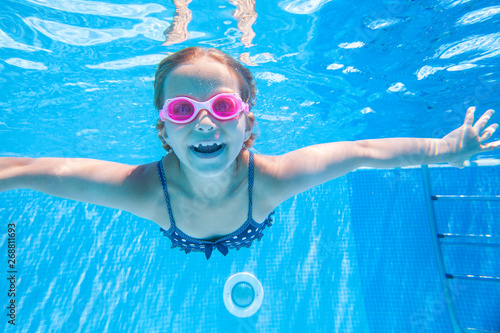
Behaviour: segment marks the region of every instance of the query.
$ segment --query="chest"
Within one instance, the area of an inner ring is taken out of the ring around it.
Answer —
[[[193,196],[187,195],[180,189],[173,187],[168,189],[168,194],[170,201],[173,218],[178,229],[190,236],[195,238],[212,240],[229,234],[237,230],[248,220],[249,210],[249,197],[247,181],[246,181],[236,189],[227,194],[222,198],[214,198],[209,194],[214,192],[207,191],[207,195],[201,196]],[[165,203],[162,216],[167,220],[169,220],[167,205]]]

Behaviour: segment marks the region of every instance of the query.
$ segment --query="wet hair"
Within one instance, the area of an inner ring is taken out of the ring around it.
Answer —
[[[256,95],[255,81],[251,72],[238,61],[231,56],[215,48],[187,47],[168,56],[161,61],[158,66],[155,74],[154,89],[154,98],[155,106],[159,111],[163,106],[164,102],[163,91],[164,82],[168,74],[179,65],[183,64],[195,59],[199,59],[207,56],[222,63],[232,70],[237,74],[240,88],[239,92],[241,99],[249,105],[250,111],[255,103]],[[164,140],[160,132],[164,127],[164,123],[158,118],[156,126],[156,130],[158,130],[158,138],[162,141],[162,145],[165,150],[170,151],[170,147]],[[255,122],[255,117],[252,112],[246,115],[246,124],[247,128],[253,129]],[[250,148],[253,144],[257,137],[257,133],[252,132],[251,136],[245,143],[245,148]]]

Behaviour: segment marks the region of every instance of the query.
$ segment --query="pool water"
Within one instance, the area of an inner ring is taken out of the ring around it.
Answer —
[[[154,129],[157,116],[153,102],[153,78],[156,65],[165,55],[186,46],[218,47],[244,62],[254,74],[259,92],[254,110],[260,131],[254,151],[264,154],[281,154],[304,146],[334,141],[392,137],[441,137],[462,124],[466,109],[474,104],[479,113],[500,107],[500,4],[488,1],[449,0],[433,1],[339,1],[317,0],[247,1],[192,1],[186,10],[169,2],[36,0],[2,0],[0,8],[0,156],[63,157],[97,158],[136,165],[157,160],[164,154]],[[266,230],[262,241],[223,257],[217,250],[208,262],[202,253],[185,254],[175,249],[154,224],[125,212],[56,198],[24,189],[0,193],[0,216],[5,228],[0,237],[4,277],[0,286],[3,313],[0,331],[13,332],[452,332],[456,322],[463,331],[500,331],[500,241],[500,201],[435,201],[436,225],[440,234],[475,235],[473,244],[443,245],[443,257],[435,254],[421,167],[387,170],[361,169],[293,197],[276,209],[273,226]],[[474,157],[470,166],[460,170],[443,165],[429,167],[432,194],[499,197],[500,152],[490,152]],[[249,318],[236,318],[225,309],[222,293],[227,278],[239,272],[248,272],[259,278],[265,294],[261,309]],[[9,309],[8,224],[16,224],[16,326],[7,323]],[[443,289],[439,258],[454,279],[444,279],[450,289]],[[500,116],[494,115],[491,122],[500,122]],[[186,24],[174,25],[174,17]],[[498,132],[490,140],[500,140]]]

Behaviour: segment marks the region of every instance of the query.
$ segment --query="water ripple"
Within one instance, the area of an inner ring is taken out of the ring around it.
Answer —
[[[428,76],[433,74],[441,70],[443,70],[447,68],[445,67],[434,67],[426,65],[425,65],[417,71],[416,75],[418,80],[421,80],[427,77]]]
[[[260,64],[271,62],[277,62],[277,61],[272,54],[265,52],[263,53],[257,54],[253,56],[250,56],[249,58],[253,63]]]
[[[402,20],[398,18],[390,18],[388,19],[380,19],[372,21],[368,24],[367,23],[367,28],[374,30],[383,29],[401,22]]]
[[[451,66],[446,69],[448,71],[461,71],[472,68],[477,67],[477,65],[469,63],[463,63],[453,66]]]
[[[277,5],[284,10],[291,13],[296,14],[311,14],[319,10],[325,4],[332,0],[284,0]]]
[[[41,51],[52,52],[51,50],[48,50],[33,46],[30,46],[25,44],[19,43],[15,41],[7,35],[4,31],[0,30],[0,48],[8,48],[21,50],[31,52],[37,51]]]
[[[272,84],[273,83],[277,83],[285,81],[287,79],[284,75],[276,73],[269,72],[265,71],[267,72],[260,72],[256,73],[255,78],[260,79],[267,81],[268,85]]]
[[[150,55],[138,56],[137,57],[107,62],[96,65],[86,65],[87,68],[94,69],[103,69],[114,70],[127,68],[141,66],[157,65],[162,59],[167,56],[164,54],[154,54]]]
[[[357,42],[347,43],[342,43],[338,45],[340,48],[347,49],[360,48],[364,46],[365,44],[364,42],[358,41]]]
[[[460,5],[470,2],[472,0],[441,0],[440,3],[448,9]]]
[[[485,59],[491,58],[500,55],[500,32],[488,35],[467,37],[461,41],[441,46],[436,52],[434,58],[445,59],[449,59],[470,52],[481,52],[477,57],[466,59],[456,64],[449,64],[445,66],[432,66],[426,65],[419,69],[416,74],[418,81],[441,70],[445,70],[450,72],[461,71],[473,68],[481,67],[475,63]]]
[[[333,63],[329,65],[325,68],[328,70],[336,70],[344,67],[344,65],[343,64]]]
[[[31,61],[23,59],[17,58],[10,58],[6,60],[5,61],[5,62],[11,65],[26,69],[47,70],[48,68],[43,63]]]
[[[396,83],[390,86],[387,90],[387,91],[391,92],[395,92],[402,91],[406,90],[406,89],[403,83],[399,82]]]
[[[163,31],[168,27],[168,23],[154,18],[145,18],[141,23],[134,25],[131,30],[119,29],[98,29],[74,26],[56,22],[44,20],[33,17],[28,17],[23,19],[28,26],[40,32],[53,40],[67,44],[81,46],[87,46],[111,42],[111,41],[122,38],[133,38],[140,35],[153,40],[164,41]]]
[[[86,14],[107,16],[127,18],[141,18],[153,13],[162,12],[166,10],[166,8],[158,4],[133,5],[113,4],[103,2],[99,2],[75,0],[71,1],[63,0],[26,0],[27,2],[38,5],[62,11]]]
[[[459,42],[442,46],[439,50],[446,50],[438,57],[441,59],[447,59],[467,52],[476,51],[484,52],[483,55],[483,59],[485,54],[495,53],[500,50],[500,33],[491,34],[482,36],[473,36]]]
[[[467,25],[485,21],[500,13],[500,6],[492,6],[490,7],[489,7],[474,11],[466,14],[459,19],[456,23],[456,25]]]

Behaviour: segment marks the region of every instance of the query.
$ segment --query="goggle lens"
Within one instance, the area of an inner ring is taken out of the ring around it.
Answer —
[[[179,101],[175,101],[169,105],[168,113],[171,118],[180,121],[185,120],[191,117],[195,110],[195,108],[193,104],[186,100],[177,100]]]
[[[238,111],[237,108],[236,102],[232,99],[228,97],[219,97],[213,102],[212,106],[212,110],[218,115],[222,117],[230,117],[232,116]]]

